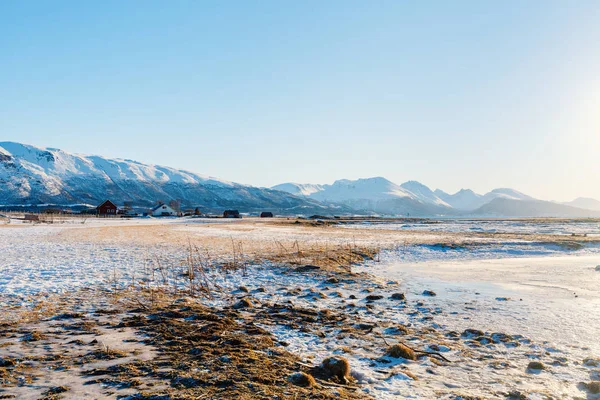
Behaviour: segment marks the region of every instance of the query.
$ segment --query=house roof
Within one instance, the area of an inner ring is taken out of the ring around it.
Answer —
[[[99,208],[105,205],[107,205],[107,203],[115,208],[118,208],[114,203],[107,199],[108,200],[106,200],[98,206],[95,208]]]
[[[152,210],[153,212],[159,209],[164,206],[164,207],[168,207],[167,208],[171,209],[171,207],[165,204],[159,204],[152,208]]]

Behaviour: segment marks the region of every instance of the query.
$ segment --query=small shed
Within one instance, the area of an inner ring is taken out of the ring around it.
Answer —
[[[240,214],[238,210],[225,210],[223,214],[223,217],[226,218],[241,218]]]
[[[104,202],[96,208],[96,211],[97,215],[102,216],[116,216],[117,214],[117,207],[114,203],[109,200],[107,200]]]
[[[273,213],[271,212],[262,212],[260,215],[261,218],[273,218]]]
[[[151,215],[155,217],[168,216],[176,216],[179,214],[174,209],[169,206],[165,204],[159,204],[152,209],[151,214]]]

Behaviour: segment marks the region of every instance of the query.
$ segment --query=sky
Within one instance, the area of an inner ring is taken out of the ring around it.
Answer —
[[[511,187],[541,199],[567,201],[579,196],[600,198],[600,1],[488,1],[295,1],[265,0],[193,1],[113,0],[101,1],[0,1],[0,141],[10,141],[169,166],[256,186],[271,186],[283,182],[330,183],[335,180],[383,176],[398,183],[413,179],[451,193],[465,187],[483,193],[497,187]]]

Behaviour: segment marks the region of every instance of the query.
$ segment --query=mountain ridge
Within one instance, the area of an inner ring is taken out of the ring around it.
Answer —
[[[383,177],[363,178],[354,180],[340,179],[330,184],[308,184],[286,183],[269,188],[260,188],[170,167],[143,163],[127,159],[112,159],[94,155],[73,154],[56,148],[46,148],[12,142],[0,142],[0,205],[22,206],[39,204],[72,205],[97,204],[109,198],[121,204],[127,202],[140,207],[149,207],[160,201],[180,200],[182,207],[200,207],[207,211],[218,212],[226,208],[236,208],[243,212],[269,210],[288,215],[299,214],[370,214],[432,217],[437,216],[471,216],[475,215],[528,216],[600,216],[600,202],[594,199],[579,198],[567,203],[546,202],[510,188],[498,188],[482,195],[468,189],[462,189],[451,195],[439,189],[433,190],[418,181],[408,181],[399,185]]]
[[[113,159],[69,153],[56,148],[45,148],[13,142],[0,142],[0,204],[9,205],[42,204],[98,204],[108,198],[118,203],[129,202],[134,206],[149,207],[160,201],[180,200],[183,207],[201,206],[205,209],[218,212],[225,208],[235,207],[243,211],[258,211],[266,209],[285,213],[348,212],[344,207],[326,207],[316,201],[292,195],[281,191],[244,185],[183,170],[122,159]]]

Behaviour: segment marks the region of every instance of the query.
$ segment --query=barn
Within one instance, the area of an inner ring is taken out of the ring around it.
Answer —
[[[223,217],[226,218],[241,218],[240,214],[238,210],[225,210],[223,214]]]
[[[116,216],[117,214],[117,207],[114,203],[109,200],[107,200],[104,202],[96,208],[96,212],[98,216]]]

